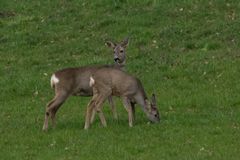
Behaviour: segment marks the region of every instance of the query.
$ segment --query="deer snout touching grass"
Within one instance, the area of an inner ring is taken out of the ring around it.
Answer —
[[[114,51],[114,55],[113,59],[115,63],[112,65],[93,66],[89,66],[73,68],[68,68],[60,70],[54,73],[51,78],[51,86],[55,91],[55,97],[48,103],[46,107],[45,118],[43,128],[45,132],[48,128],[48,122],[50,116],[54,127],[55,125],[55,117],[57,112],[61,106],[66,100],[69,96],[91,96],[93,95],[93,91],[91,87],[89,85],[89,80],[91,75],[96,71],[99,69],[104,67],[115,68],[119,70],[123,69],[125,65],[126,58],[125,53],[126,55],[125,50],[128,44],[128,38],[127,38],[121,42],[116,44],[116,43],[110,41],[106,42],[107,46],[111,47]],[[111,107],[113,114],[114,118],[117,119],[117,115],[116,108],[114,104],[111,96],[107,98]]]
[[[129,125],[131,128],[133,125],[133,117],[134,111],[133,109],[135,104],[139,104],[146,115],[150,121],[156,123],[160,121],[160,116],[157,107],[156,102],[156,98],[154,94],[152,96],[151,103],[148,99],[145,92],[140,80],[130,75],[123,71],[112,68],[105,68],[98,69],[90,78],[89,85],[91,85],[93,89],[93,96],[88,105],[86,114],[85,125],[84,129],[88,129],[90,126],[90,121],[91,117],[94,113],[94,110],[96,110],[99,116],[101,123],[105,126],[107,125],[105,118],[103,114],[102,109],[103,104],[107,98],[107,97],[112,96],[116,96],[121,97],[124,106],[128,113]]]

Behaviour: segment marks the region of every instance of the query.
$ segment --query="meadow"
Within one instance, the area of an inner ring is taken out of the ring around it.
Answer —
[[[177,159],[186,160],[229,160],[240,159],[240,59],[240,2],[236,0],[181,0],[106,0],[98,1],[76,0],[48,0],[44,1],[16,0],[2,1],[0,3],[0,135],[0,160],[21,159],[45,160],[50,159],[64,160],[79,159],[89,160],[98,159],[111,159],[144,160],[148,159],[171,160]],[[43,132],[42,128],[46,104],[55,95],[50,86],[50,78],[52,73],[57,70],[68,67],[74,67],[97,64],[113,64],[113,51],[104,45],[106,40],[120,41],[126,37],[130,38],[127,50],[127,71],[141,80],[149,97],[154,92],[157,96],[157,101],[161,116],[161,122],[157,124],[149,124],[145,115],[138,106],[136,110],[136,118],[133,129],[128,127],[127,113],[118,97],[114,98],[117,108],[119,119],[114,120],[107,103],[104,106],[104,112],[109,127],[103,129],[98,118],[88,131],[83,130],[86,107],[91,97],[72,97],[67,100],[57,114],[57,125],[54,129],[50,126],[49,132]]]

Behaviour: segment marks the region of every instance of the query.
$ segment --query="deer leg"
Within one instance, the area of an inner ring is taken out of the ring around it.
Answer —
[[[111,89],[107,87],[103,86],[100,87],[104,87],[102,89],[103,92],[100,93],[98,89],[99,88],[93,87],[93,95],[94,95],[92,99],[88,108],[88,111],[86,117],[85,125],[85,129],[88,129],[90,124],[90,118],[94,119],[94,115],[92,115],[95,111],[98,113],[100,120],[103,126],[106,127],[107,125],[105,118],[102,111],[102,107],[104,102],[105,102],[106,98],[110,96],[111,94]],[[94,111],[92,110],[96,110]]]
[[[98,114],[102,125],[105,127],[107,126],[106,120],[102,111],[103,104],[108,96],[103,95],[99,95],[99,96],[96,102],[95,103],[95,109]]]
[[[132,107],[130,103],[130,101],[127,97],[123,97],[123,102],[124,106],[128,113],[129,125],[129,127],[132,127],[133,125],[133,114]]]
[[[92,124],[93,123],[95,119],[96,111],[95,106],[93,110],[94,111],[92,111],[90,123]]]
[[[91,113],[91,118],[90,123],[92,124],[95,119],[96,112],[96,108],[95,105]],[[96,88],[93,88],[93,96],[96,101],[98,98],[98,92]]]
[[[90,126],[90,122],[93,110],[95,107],[95,102],[96,100],[95,99],[97,98],[93,97],[88,104],[87,109],[87,110],[85,118],[85,122],[84,129],[87,130]]]
[[[118,117],[117,114],[116,107],[113,101],[112,96],[109,96],[108,99],[108,101],[110,105],[113,115],[114,119],[116,119],[117,121]]]
[[[91,113],[91,118],[90,123],[92,124],[95,119],[96,112],[96,108],[95,105]],[[97,99],[94,101],[97,101],[98,97],[98,94],[95,94],[94,96],[95,98],[93,99]],[[96,103],[97,102],[95,102],[95,103]]]
[[[103,112],[102,113],[103,104],[108,97],[111,97],[112,100],[111,93],[112,95],[112,89],[107,86],[106,86],[100,91],[103,91],[99,94],[102,96],[99,96],[99,98],[97,102],[95,108],[96,106],[96,112],[97,110],[100,119],[103,126],[106,127],[107,125]]]
[[[93,111],[95,109],[95,105],[96,99],[99,97],[97,96],[99,95],[95,94],[90,101],[87,107],[87,109],[85,119],[85,124],[84,129],[86,130],[90,127],[90,123],[91,119],[94,119],[93,115],[92,117]]]
[[[96,99],[95,105],[95,109],[99,116],[101,122],[104,127],[108,126],[107,125],[104,115],[102,111],[103,104],[105,101],[107,97],[111,96],[111,88],[110,88],[107,86],[101,85],[103,86],[99,86],[99,88],[95,87],[93,89],[94,94],[98,94],[99,95]]]
[[[43,127],[43,130],[47,130],[48,128],[48,120],[50,115],[51,117],[53,126],[55,126],[55,116],[57,111],[64,102],[67,99],[68,95],[61,93],[63,94],[59,94],[54,97],[54,99],[49,102],[46,108],[45,119]]]
[[[101,98],[103,96],[99,96],[96,101],[95,104],[96,104],[91,113],[91,119],[90,123],[92,124],[95,119],[96,113],[97,111],[99,116],[101,122],[103,126],[104,126],[108,125],[106,123],[106,121],[104,117],[101,109],[99,109],[97,110],[97,106],[98,108],[101,104],[102,105],[103,102],[100,101],[102,101]]]
[[[95,105],[96,103],[99,99],[101,97],[98,91],[94,86],[93,88],[93,98],[91,99],[95,99],[95,103],[94,101]],[[96,111],[96,106],[94,106],[92,111],[91,114],[91,118],[90,123],[92,124],[95,119]]]
[[[59,95],[55,102],[56,102],[55,106],[52,108],[51,112],[51,116],[53,127],[57,126],[56,125],[55,120],[56,113],[58,110],[68,97],[68,95],[64,93],[63,93]]]
[[[56,97],[55,97],[47,104],[46,108],[45,117],[43,128],[43,130],[47,130],[48,129],[48,125],[49,113],[48,114],[47,110],[52,104],[52,102],[53,104],[56,99]]]
[[[133,116],[133,120],[135,120],[135,103],[134,102],[130,102]]]

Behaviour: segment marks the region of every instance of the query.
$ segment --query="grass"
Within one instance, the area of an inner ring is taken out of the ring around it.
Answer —
[[[240,5],[239,1],[229,0],[194,1],[188,0],[183,1],[171,0],[145,0],[141,1],[129,0],[98,1],[92,2],[84,0],[58,1],[0,1],[0,84],[1,88],[0,97],[0,149],[0,159],[164,159],[218,159],[239,159],[240,138],[239,134],[240,124],[240,69],[239,42],[240,26]],[[46,104],[53,96],[53,92],[50,88],[49,81],[51,74],[55,71],[62,68],[98,64],[112,63],[112,51],[104,46],[104,41],[111,39],[119,41],[127,36],[131,37],[127,53],[127,70],[141,79],[148,94],[156,93],[162,120],[160,124],[149,125],[144,114],[137,107],[137,119],[133,128],[128,128],[127,114],[119,100],[115,98],[118,107],[119,121],[114,121],[108,106],[104,107],[104,111],[108,124],[108,128],[102,128],[98,119],[88,132],[83,130],[84,115],[89,98],[77,97],[71,97],[63,106],[57,114],[57,127],[46,133],[41,132]]]

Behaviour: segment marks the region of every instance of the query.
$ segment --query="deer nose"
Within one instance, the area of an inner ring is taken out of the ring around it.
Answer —
[[[116,62],[119,62],[121,60],[118,58],[114,58],[115,63]]]

